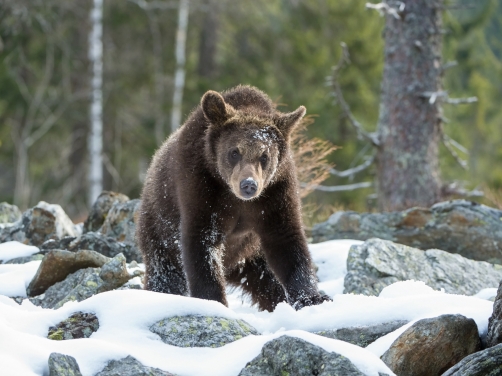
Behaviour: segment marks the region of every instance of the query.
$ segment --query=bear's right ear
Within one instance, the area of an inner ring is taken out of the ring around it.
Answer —
[[[229,104],[225,103],[224,99],[218,92],[212,91],[208,91],[203,95],[201,102],[202,109],[205,116],[212,124],[220,124],[225,122],[235,114],[235,109]]]

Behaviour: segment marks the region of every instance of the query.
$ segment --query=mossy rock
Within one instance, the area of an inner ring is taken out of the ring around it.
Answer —
[[[99,329],[99,320],[95,314],[91,313],[76,312],[72,315],[55,326],[49,328],[49,330],[47,338],[53,340],[65,340],[83,338],[88,338]]]
[[[235,341],[251,334],[256,335],[260,334],[253,327],[244,321],[239,319],[232,319],[210,316],[189,315],[185,316],[176,316],[163,319],[157,322],[150,327],[150,331],[159,335],[162,341],[167,344],[180,347],[220,347]]]

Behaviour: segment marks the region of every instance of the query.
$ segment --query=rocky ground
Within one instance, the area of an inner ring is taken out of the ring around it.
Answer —
[[[351,238],[365,241],[349,249],[343,293],[385,297],[386,288],[400,281],[421,281],[435,290],[441,290],[448,294],[481,295],[494,301],[492,316],[486,324],[489,329],[482,331],[479,321],[459,314],[443,314],[411,322],[407,320],[391,320],[370,325],[339,327],[313,331],[325,341],[334,339],[363,348],[375,347],[394,332],[394,339],[379,356],[388,371],[364,371],[356,360],[299,337],[283,335],[266,342],[257,356],[242,368],[239,375],[392,375],[502,375],[502,284],[495,297],[493,290],[482,290],[499,286],[502,273],[502,211],[462,201],[451,201],[426,209],[415,208],[404,212],[380,214],[336,213],[327,222],[317,225],[313,232],[314,241]],[[69,302],[82,302],[92,297],[109,291],[142,289],[143,266],[140,253],[134,241],[135,215],[139,202],[113,192],[103,192],[91,209],[89,217],[84,224],[74,225],[60,206],[41,203],[23,213],[14,206],[0,203],[0,243],[15,241],[38,247],[28,255],[0,258],[5,266],[39,262],[38,269],[29,282],[25,295],[9,297],[18,304],[32,304],[45,309],[58,310]],[[182,315],[171,315],[149,324],[149,332],[165,344],[181,348],[220,348],[250,336],[261,336],[261,332],[242,319],[228,317],[187,313]],[[49,328],[45,337],[56,342],[93,337],[100,331],[100,316],[95,312],[77,311]],[[96,375],[173,375],[165,370],[144,365],[131,355],[109,361]],[[76,359],[66,354],[54,352],[47,360],[49,375],[81,375],[81,370]]]

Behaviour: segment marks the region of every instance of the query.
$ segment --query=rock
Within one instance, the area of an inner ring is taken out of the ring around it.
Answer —
[[[402,212],[380,213],[336,212],[325,222],[315,225],[312,230],[313,242],[319,242],[334,239],[346,239],[367,240],[371,238],[379,238],[407,245],[424,250],[434,248],[440,249],[452,253],[457,253],[470,259],[502,264],[502,211],[485,206],[463,200],[456,200],[436,204],[429,209],[421,208],[412,208]]]
[[[49,370],[49,376],[82,376],[80,370],[75,358],[70,356],[57,353],[51,353],[48,360]]]
[[[38,296],[30,299],[33,304],[45,308],[59,308],[69,301],[82,301],[96,294],[118,288],[123,284],[124,269],[126,272],[125,260],[124,255],[120,254],[103,266],[105,270],[104,276],[106,280],[101,279],[102,268],[91,268],[81,269],[67,276],[63,281],[56,283],[47,289],[44,294]],[[111,278],[118,275],[118,279]]]
[[[136,245],[128,242],[120,242],[111,237],[106,236],[98,232],[88,232],[73,241],[68,245],[68,249],[72,251],[83,249],[90,249],[109,257],[113,257],[120,253],[124,254],[128,263],[129,262],[134,261],[141,262],[142,258],[141,254]]]
[[[21,218],[22,214],[18,207],[14,205],[11,205],[5,202],[1,202],[3,203],[0,203],[0,224],[11,223],[13,223],[17,221]]]
[[[157,368],[149,367],[142,365],[141,363],[131,356],[129,356],[120,360],[114,360],[110,361],[104,369],[94,376],[175,376],[170,373]]]
[[[502,375],[502,343],[493,347],[477,352],[466,357],[443,374],[442,376],[498,376]]]
[[[139,198],[125,202],[116,202],[111,208],[102,227],[101,227],[100,232],[105,235],[113,238],[121,242],[126,242],[135,244],[135,231],[136,227],[135,220],[135,214],[139,207],[140,202]]]
[[[127,201],[130,199],[125,195],[119,193],[108,191],[103,191],[98,197],[94,203],[91,209],[88,217],[84,223],[83,228],[83,233],[92,232],[98,231],[103,224],[110,210],[115,203],[122,203]]]
[[[260,334],[253,327],[244,321],[239,319],[235,320],[218,317],[188,315],[171,317],[158,321],[150,327],[150,331],[159,335],[162,341],[170,345],[181,347],[220,347],[251,334],[256,335]]]
[[[65,250],[69,250],[69,247],[72,242],[77,239],[77,237],[67,236],[60,239],[50,239],[43,243],[40,247],[41,253],[46,254],[50,250],[54,249]]]
[[[314,375],[323,376],[333,375],[354,376],[364,375],[346,358],[334,352],[330,353],[321,348],[301,339],[287,336],[283,336],[268,342],[263,347],[260,354],[246,365],[239,374],[239,376],[253,376],[257,375],[264,376],[289,375],[294,376],[310,376]]]
[[[387,351],[383,354],[382,359],[394,373],[400,376],[423,376],[440,375],[465,357],[479,350],[481,346],[477,325],[474,320],[465,317],[461,315],[443,315],[435,318],[419,320],[398,337]]]
[[[502,343],[502,281],[499,285],[493,307],[493,312],[489,320],[486,342],[486,347],[492,347]]]
[[[96,252],[88,250],[83,250],[76,252],[72,252],[64,250],[51,250],[44,257],[35,275],[27,288],[27,295],[31,297],[44,293],[46,289],[58,282],[63,280],[70,274],[80,269],[91,267],[100,267],[111,259]]]
[[[4,263],[7,264],[24,264],[33,261],[38,261],[43,259],[45,255],[41,254],[33,254],[35,255],[21,257],[15,258]]]
[[[110,286],[110,290],[121,286],[132,278],[127,269],[125,256],[121,253],[102,266],[99,276],[105,283],[105,284]]]
[[[329,338],[341,340],[361,347],[365,347],[379,338],[384,336],[393,331],[407,324],[409,321],[399,320],[389,322],[370,326],[354,327],[345,328],[315,332],[314,334]]]
[[[66,236],[75,236],[79,234],[72,222],[59,205],[51,205],[41,201],[39,204],[23,213],[21,219],[11,226],[5,227],[0,229],[0,242],[14,241],[18,241],[22,243],[38,246],[51,239],[57,240]]]
[[[55,326],[50,327],[47,338],[53,340],[66,340],[84,338],[89,338],[93,332],[96,332],[99,328],[99,321],[96,315],[92,313],[77,312],[72,315]]]
[[[344,293],[351,293],[369,295],[378,295],[383,288],[398,281],[413,280],[422,281],[431,287],[438,290],[442,288],[448,293],[457,294],[474,295],[484,288],[490,288],[497,286],[502,277],[502,266],[480,261],[473,261],[458,255],[434,249],[423,251],[381,239],[371,239],[362,244],[351,246],[347,261],[347,273],[344,280]]]

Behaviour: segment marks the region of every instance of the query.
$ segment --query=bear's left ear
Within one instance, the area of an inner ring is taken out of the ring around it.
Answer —
[[[296,126],[306,113],[306,109],[304,106],[300,106],[299,108],[292,112],[280,115],[276,120],[276,125],[281,132],[287,137]]]
[[[212,124],[219,124],[223,123],[235,114],[235,109],[230,105],[225,102],[223,97],[218,92],[214,91],[208,91],[203,95],[201,102],[202,109],[205,116]]]

